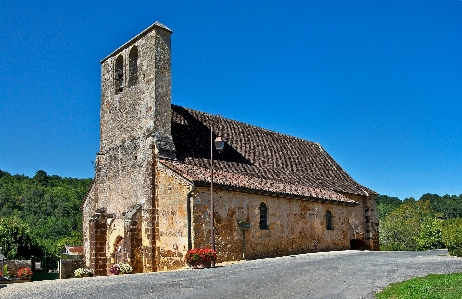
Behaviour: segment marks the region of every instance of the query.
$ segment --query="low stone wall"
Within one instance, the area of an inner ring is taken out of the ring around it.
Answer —
[[[15,272],[20,269],[26,267],[31,268],[31,261],[29,260],[6,260],[1,262],[0,263],[0,272],[3,271],[3,268],[5,264],[8,264]]]
[[[65,279],[72,278],[74,275],[74,271],[79,268],[84,268],[85,266],[85,260],[81,259],[61,259],[59,265],[59,278],[61,279]]]

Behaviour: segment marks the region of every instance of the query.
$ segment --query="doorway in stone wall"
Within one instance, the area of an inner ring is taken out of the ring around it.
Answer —
[[[124,241],[123,237],[119,236],[118,236],[115,241],[114,244],[114,259],[115,263],[124,263]]]

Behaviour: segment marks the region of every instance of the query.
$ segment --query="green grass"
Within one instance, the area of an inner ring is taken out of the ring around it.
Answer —
[[[403,299],[407,298],[424,299],[436,298],[441,299],[453,299],[462,298],[462,273],[456,273],[452,274],[443,274],[439,275],[435,274],[430,274],[424,277],[415,278],[410,280],[391,284],[375,295],[375,298],[380,299]]]

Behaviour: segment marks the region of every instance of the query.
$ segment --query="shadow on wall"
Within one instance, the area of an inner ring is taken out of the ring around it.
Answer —
[[[177,160],[184,161],[187,157],[204,159],[205,160],[210,159],[210,126],[207,126],[206,121],[199,120],[186,109],[172,104],[173,115],[172,128],[172,135],[176,150]],[[243,164],[252,165],[250,161],[229,145],[229,143],[225,142],[225,149],[219,152],[214,148],[214,160],[232,162]],[[225,135],[230,133],[225,119],[219,116],[210,115],[210,122],[214,124],[213,132],[220,132]],[[219,135],[213,133],[213,140]],[[226,140],[226,136],[222,136]]]

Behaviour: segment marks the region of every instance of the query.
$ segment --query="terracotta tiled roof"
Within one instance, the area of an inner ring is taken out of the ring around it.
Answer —
[[[210,128],[213,124],[214,138],[220,135],[226,141],[224,150],[220,153],[214,149],[214,182],[227,186],[255,189],[299,196],[315,197],[341,201],[349,200],[339,193],[346,193],[363,195],[370,194],[375,194],[375,192],[355,182],[332,158],[319,144],[228,119],[216,115],[212,115],[178,106],[172,104],[172,135],[176,150],[177,161],[165,160],[161,162],[192,181],[206,182],[210,181],[209,169],[210,165]]]
[[[348,204],[355,204],[356,202],[336,192],[330,190],[314,188],[298,184],[291,184],[275,181],[271,179],[266,179],[220,170],[214,170],[214,185],[238,190],[241,189],[250,190],[254,193],[279,195],[289,197],[302,197]],[[161,163],[190,180],[196,182],[210,183],[211,174],[210,169],[186,164],[170,160],[162,160]]]
[[[64,253],[74,255],[82,255],[83,253],[83,246],[73,246],[65,245],[64,252]]]

